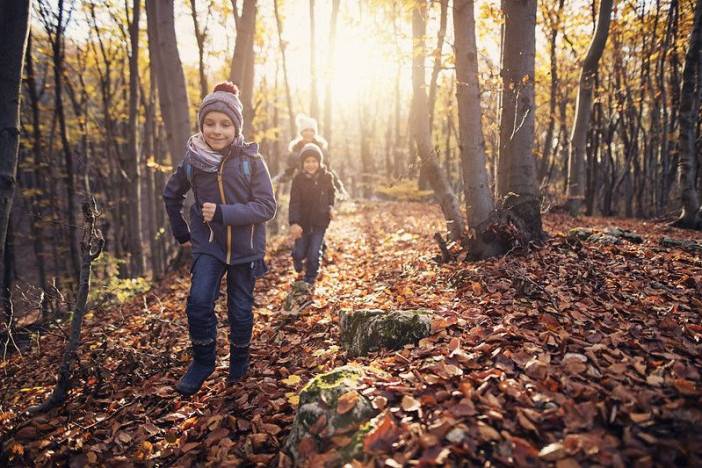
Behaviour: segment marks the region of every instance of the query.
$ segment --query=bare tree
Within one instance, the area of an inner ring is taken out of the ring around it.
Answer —
[[[534,80],[535,50],[536,0],[502,0],[502,9],[504,16],[501,65],[503,81],[502,88],[500,124],[500,137],[496,191],[500,204],[511,213],[513,221],[519,221],[518,230],[526,241],[541,239],[543,235],[540,212],[540,203],[533,152],[535,128]]]
[[[286,53],[287,42],[283,40],[282,31],[282,20],[279,9],[279,0],[273,0],[275,18],[276,20],[279,48],[281,55],[283,75],[288,113],[290,134],[291,138],[295,135],[296,131],[295,124],[295,116],[293,108],[290,86],[288,76]]]
[[[142,212],[141,173],[140,154],[138,146],[138,109],[139,87],[139,25],[141,9],[141,0],[133,0],[132,7],[132,17],[129,26],[130,49],[129,64],[129,109],[128,132],[128,154],[127,165],[129,181],[128,189],[129,193],[128,202],[130,212],[132,216],[132,222],[128,224],[128,233],[130,256],[130,272],[132,276],[140,276],[144,274],[145,268],[144,254],[142,246]]]
[[[5,243],[14,193],[16,185],[17,163],[19,143],[19,114],[20,92],[24,60],[28,34],[31,2],[19,2],[11,0],[0,0],[0,9],[3,13],[0,17],[0,182],[0,240],[0,259],[4,258]]]
[[[695,229],[702,229],[702,207],[700,203],[699,193],[696,186],[698,169],[697,154],[695,146],[695,129],[699,108],[700,99],[694,95],[700,92],[700,81],[702,62],[700,55],[702,55],[702,0],[697,0],[695,5],[694,22],[690,33],[683,71],[679,116],[680,121],[678,142],[679,160],[679,181],[680,185],[682,210],[679,219],[673,224],[679,227]]]
[[[469,248],[472,257],[483,258],[500,253],[500,246],[484,240],[483,232],[488,228],[489,220],[495,208],[494,198],[490,186],[486,165],[485,146],[481,120],[480,91],[475,30],[474,0],[454,0],[453,15],[455,42],[456,80],[456,95],[459,119],[459,139],[466,206],[467,221],[472,241]]]
[[[430,127],[433,128],[435,101],[436,103],[437,83],[438,76],[442,68],[442,62],[443,46],[445,39],[447,22],[448,0],[440,0],[440,24],[437,36],[437,44],[435,50],[433,51],[434,61],[430,81],[428,102],[429,108],[429,115]]]
[[[309,0],[310,33],[310,64],[311,78],[310,101],[310,115],[316,119],[319,119],[319,106],[318,87],[317,54],[315,10],[315,0]]]
[[[337,23],[340,0],[333,0],[330,27],[327,60],[326,64],[327,68],[326,74],[324,110],[324,117],[322,130],[326,139],[328,144],[327,149],[329,151],[331,146],[332,128],[332,110],[333,106],[332,97],[332,88],[334,65],[333,61],[335,56]]]
[[[462,240],[465,222],[456,197],[446,177],[437,160],[437,156],[432,144],[431,131],[429,124],[429,112],[427,102],[425,75],[425,63],[426,53],[424,41],[426,26],[427,0],[416,0],[412,15],[412,32],[413,46],[412,69],[413,94],[412,105],[412,118],[413,138],[425,173],[447,222],[450,239],[457,241]]]
[[[570,139],[569,164],[567,192],[569,212],[574,216],[580,211],[580,206],[585,194],[585,164],[584,166],[586,138],[590,122],[595,78],[600,58],[603,52],[608,36],[613,0],[601,0],[596,30],[582,65],[575,115],[575,120]]]
[[[149,49],[152,66],[156,68],[156,75],[158,86],[160,107],[167,133],[168,147],[174,160],[180,159],[191,131],[189,104],[182,64],[178,51],[174,21],[174,5],[173,0],[146,0],[147,24],[149,39]]]
[[[205,71],[204,58],[204,44],[207,37],[208,24],[206,22],[202,29],[198,18],[196,0],[190,0],[191,14],[193,20],[195,36],[198,48],[198,64],[200,83],[200,91],[201,99],[204,99],[208,93],[209,89],[207,78]],[[209,20],[211,12],[211,3],[208,2],[207,20]]]
[[[257,5],[257,0],[244,0],[241,14],[236,21],[236,25],[237,31],[235,45],[230,74],[230,80],[239,86],[242,95],[240,95],[244,109],[244,126],[243,133],[248,136],[251,135],[253,128],[252,124],[253,118],[253,85],[254,63],[254,40],[256,23]]]

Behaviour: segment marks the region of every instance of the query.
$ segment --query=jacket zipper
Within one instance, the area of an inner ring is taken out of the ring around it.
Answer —
[[[253,245],[253,240],[255,227],[252,223],[251,227],[250,242],[250,247],[253,251],[254,246]]]
[[[227,203],[223,186],[223,172],[224,166],[228,158],[228,154],[222,162],[218,173],[218,183],[221,197],[223,205]],[[226,225],[227,232],[226,249],[226,262],[227,264],[231,263],[231,253],[232,233],[232,229],[231,225]]]

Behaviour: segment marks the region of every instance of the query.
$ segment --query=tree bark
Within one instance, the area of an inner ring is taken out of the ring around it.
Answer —
[[[276,21],[279,46],[281,56],[283,73],[287,107],[288,111],[290,138],[293,139],[296,133],[295,122],[295,118],[288,75],[286,56],[286,43],[283,39],[282,32],[282,19],[279,10],[279,4],[278,0],[273,0],[274,10]]]
[[[520,221],[519,231],[525,241],[540,240],[543,235],[540,212],[540,202],[533,153],[535,126],[534,82],[535,48],[536,0],[502,0],[502,9],[504,16],[501,74],[503,78],[500,115],[500,139],[496,190],[500,205],[511,212],[514,217]]]
[[[20,90],[29,26],[31,2],[27,1],[0,0],[0,35],[0,259],[4,258],[4,254],[7,233],[16,185],[17,167],[20,132],[19,128],[20,118]]]
[[[434,52],[434,62],[430,82],[428,102],[429,104],[429,116],[430,128],[433,129],[435,102],[436,102],[437,84],[438,76],[442,67],[443,44],[445,40],[447,22],[448,0],[440,0],[440,24],[437,36],[437,43]]]
[[[147,20],[147,26],[149,37],[149,47],[152,65],[156,67],[160,106],[166,128],[169,149],[173,161],[179,161],[184,153],[185,146],[192,130],[190,120],[190,112],[184,73],[177,46],[174,18],[174,5],[173,0],[146,0]]]
[[[309,0],[310,33],[310,64],[311,78],[310,101],[310,116],[318,120],[319,120],[319,108],[318,83],[316,37],[315,4],[315,0]]]
[[[474,241],[470,247],[474,257],[484,258],[498,254],[500,250],[496,244],[483,241],[483,231],[488,227],[487,222],[495,207],[487,172],[484,139],[481,120],[480,93],[474,11],[474,0],[454,0],[453,13],[455,44],[456,77],[457,81],[456,93],[459,121],[459,141],[468,227],[472,233],[471,237]]]
[[[244,110],[244,135],[251,136],[253,128],[253,84],[254,62],[254,44],[255,28],[257,9],[257,0],[244,0],[241,15],[237,22],[237,31],[235,45],[230,74],[230,80],[240,88],[241,92],[240,96]]]
[[[333,106],[332,97],[332,87],[334,67],[333,61],[335,56],[337,20],[338,16],[340,0],[333,0],[331,18],[329,38],[329,47],[327,57],[327,66],[325,88],[324,115],[322,131],[327,141],[327,161],[329,160],[332,134],[332,110]]]
[[[92,262],[101,254],[104,244],[104,240],[100,231],[96,226],[96,220],[97,212],[94,198],[83,204],[84,221],[83,238],[81,245],[82,257],[79,281],[75,306],[72,314],[71,325],[71,331],[59,370],[57,382],[52,393],[44,403],[30,408],[29,413],[45,412],[64,402],[71,385],[71,366],[77,357],[76,352],[80,342],[80,336],[83,319],[87,309],[87,299],[90,288]]]
[[[201,30],[197,14],[196,0],[190,0],[191,14],[193,21],[196,40],[198,48],[198,64],[200,83],[200,92],[201,100],[204,100],[209,91],[209,87],[205,71],[204,58],[204,43],[207,36],[207,25]],[[209,16],[209,10],[208,12],[208,18]]]
[[[426,54],[424,40],[426,25],[427,4],[426,0],[417,0],[414,6],[412,14],[412,32],[413,44],[412,67],[413,96],[412,103],[412,124],[414,141],[425,172],[446,220],[450,239],[459,242],[463,237],[465,222],[456,197],[447,179],[446,175],[439,165],[435,151],[432,144],[431,129],[429,125],[429,114],[427,102],[425,74],[425,60]]]
[[[681,192],[681,200],[682,208],[680,216],[674,223],[675,226],[692,229],[702,229],[702,208],[696,184],[698,165],[695,144],[695,128],[699,107],[699,100],[695,98],[695,89],[697,82],[696,74],[701,74],[702,61],[700,56],[702,52],[702,0],[697,0],[695,5],[694,22],[690,33],[683,71],[679,109],[679,132],[678,141],[679,163],[679,181]]]
[[[130,46],[131,52],[129,58],[129,109],[128,132],[128,155],[129,199],[128,203],[131,221],[128,225],[130,256],[130,275],[135,276],[143,276],[145,269],[142,234],[141,185],[141,169],[137,130],[138,126],[139,58],[139,25],[141,9],[141,0],[133,0],[132,7],[132,18],[129,26]]]
[[[575,119],[570,139],[569,164],[567,192],[567,205],[570,212],[573,216],[577,215],[585,195],[586,182],[585,165],[584,166],[586,141],[590,120],[595,80],[599,61],[604,49],[608,37],[611,14],[614,0],[601,0],[597,23],[594,35],[583,63],[580,78],[578,97],[576,102]]]

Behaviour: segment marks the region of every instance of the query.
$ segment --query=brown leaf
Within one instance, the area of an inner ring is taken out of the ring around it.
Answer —
[[[390,413],[386,411],[383,415],[377,427],[370,432],[364,439],[364,450],[369,453],[381,452],[389,450],[399,435],[400,431],[394,421],[394,419]]]
[[[359,399],[359,394],[354,390],[350,390],[352,391],[347,392],[340,396],[337,403],[337,407],[336,412],[339,414],[344,414],[352,410],[356,405]]]
[[[402,409],[406,412],[410,412],[417,411],[421,408],[421,403],[410,395],[404,395],[402,399],[401,404]]]

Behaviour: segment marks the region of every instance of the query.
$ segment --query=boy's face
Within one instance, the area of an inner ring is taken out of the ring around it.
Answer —
[[[308,142],[313,140],[313,139],[315,135],[315,131],[311,129],[306,129],[301,132],[301,135],[303,139],[303,140]]]
[[[206,142],[213,150],[218,151],[225,149],[232,144],[237,133],[236,127],[230,118],[224,113],[216,111],[212,111],[207,113],[203,121],[203,125],[202,132]]]
[[[311,175],[315,173],[319,169],[320,165],[318,161],[315,157],[311,156],[307,156],[303,162],[303,171]]]

